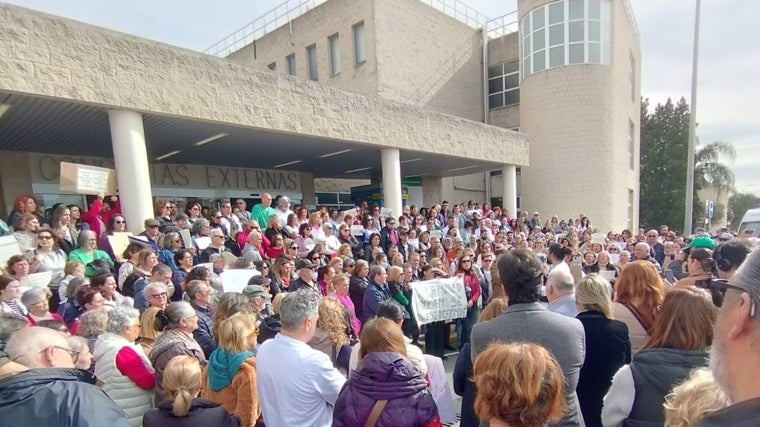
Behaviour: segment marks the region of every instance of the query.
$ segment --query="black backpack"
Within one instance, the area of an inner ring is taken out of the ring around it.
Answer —
[[[128,297],[135,298],[135,284],[140,280],[145,279],[145,276],[136,270],[129,274],[122,285],[121,292],[123,296]]]

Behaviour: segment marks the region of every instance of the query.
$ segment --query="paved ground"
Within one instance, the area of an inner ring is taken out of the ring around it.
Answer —
[[[452,375],[458,354],[458,352],[446,351],[447,359],[443,361],[444,367],[447,374],[447,378],[449,382],[449,385],[457,414],[459,417],[461,406],[461,398],[455,394],[453,390],[452,379]],[[459,422],[452,424],[446,424],[446,426],[459,427]]]

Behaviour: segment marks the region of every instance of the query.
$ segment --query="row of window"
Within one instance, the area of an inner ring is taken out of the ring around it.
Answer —
[[[516,60],[488,67],[489,109],[518,104],[520,100],[519,81],[519,61]]]
[[[364,22],[362,21],[352,26],[352,32],[354,60],[354,66],[358,67],[366,62],[365,37],[365,33]],[[340,40],[340,33],[335,33],[327,38],[327,42],[329,61],[330,75],[335,76],[341,73]],[[315,43],[305,48],[305,55],[308,66],[308,78],[314,81],[318,81],[319,75],[317,44]],[[287,74],[295,76],[297,74],[296,59],[296,54],[292,53],[285,58],[286,70]],[[267,66],[269,70],[276,71],[277,67],[276,61]]]
[[[611,32],[610,27],[611,5],[610,0],[560,0],[534,9],[521,20],[520,33],[522,37],[521,56],[523,63],[522,77],[526,77],[533,73],[546,69],[571,64],[609,64],[611,60]]]

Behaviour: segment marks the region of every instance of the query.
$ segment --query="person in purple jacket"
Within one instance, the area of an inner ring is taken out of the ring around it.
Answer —
[[[333,427],[363,427],[374,414],[374,427],[428,427],[441,426],[438,410],[434,400],[428,389],[428,383],[405,356],[406,352],[403,334],[394,321],[384,318],[373,318],[362,327],[359,356],[360,360],[359,365],[346,382],[338,397],[333,412]]]

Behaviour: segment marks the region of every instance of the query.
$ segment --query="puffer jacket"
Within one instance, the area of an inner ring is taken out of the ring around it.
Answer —
[[[151,365],[140,346],[133,344],[120,335],[106,332],[97,339],[93,356],[95,361],[95,376],[104,383],[102,388],[115,403],[124,410],[130,425],[137,427],[141,426],[143,414],[153,407],[153,390],[143,390],[127,376],[120,372],[116,365],[116,356],[123,347],[131,347],[143,361],[144,365],[152,370]]]
[[[440,425],[437,406],[427,387],[427,382],[406,358],[395,352],[375,352],[365,356],[345,384],[338,397],[333,412],[333,427],[364,427],[376,400],[388,400],[376,424],[377,427],[408,427]]]
[[[47,368],[45,369],[33,369],[0,379],[0,417],[3,427],[97,427],[101,426],[116,427],[125,427],[129,426],[124,413],[101,389],[87,382],[86,371],[74,369]]]

